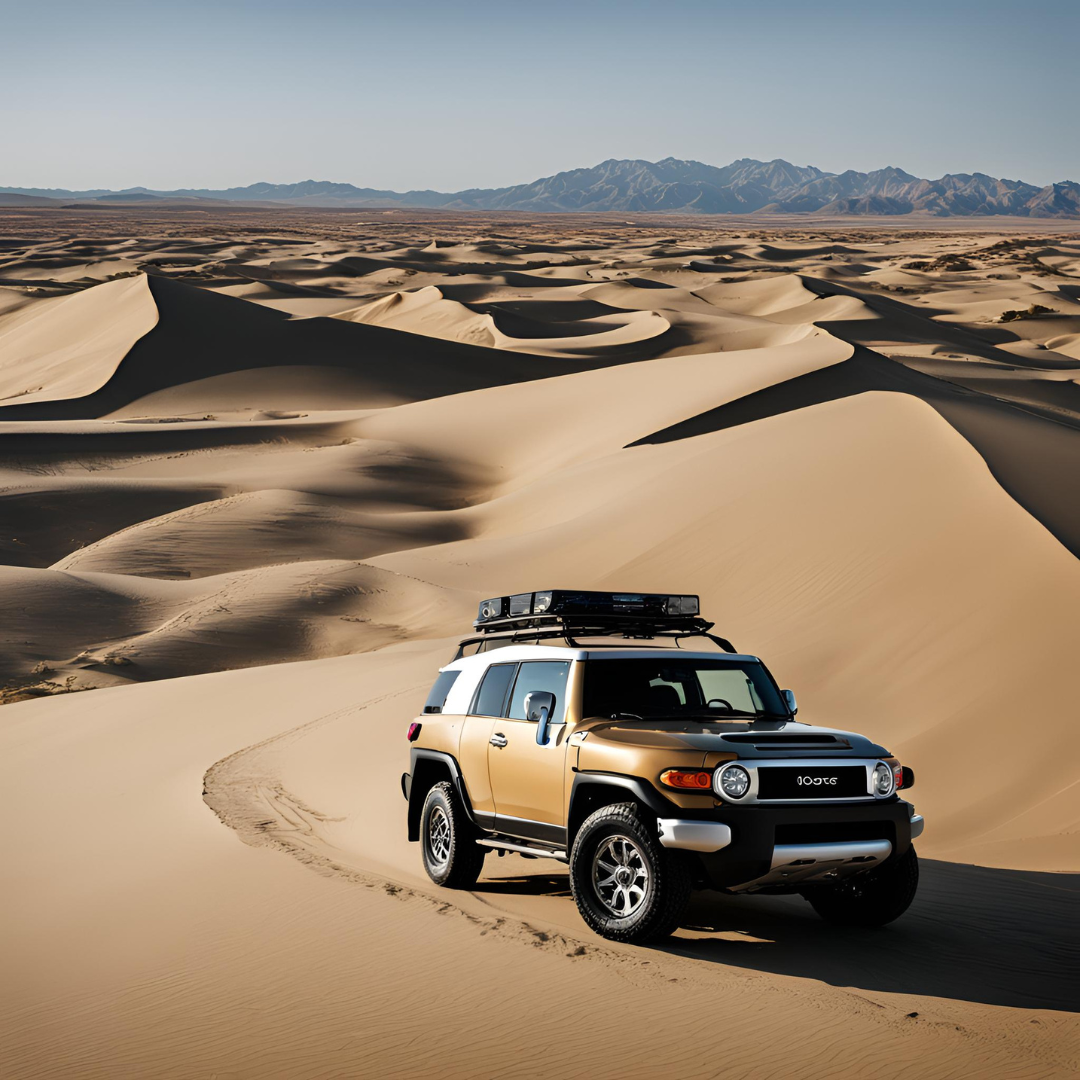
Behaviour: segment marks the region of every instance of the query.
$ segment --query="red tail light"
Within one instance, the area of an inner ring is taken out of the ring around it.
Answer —
[[[414,722],[409,725],[407,733],[407,740],[410,742],[414,742],[420,735],[422,724],[418,722]]]

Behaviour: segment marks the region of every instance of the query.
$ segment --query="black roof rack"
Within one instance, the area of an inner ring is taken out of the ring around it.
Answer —
[[[475,626],[477,634],[461,639],[455,659],[461,658],[467,646],[562,638],[572,647],[578,647],[577,637],[599,636],[635,639],[666,637],[678,642],[683,637],[704,636],[728,652],[737,652],[729,640],[709,633],[715,624],[699,616],[699,597],[692,595],[609,593],[563,590],[547,590],[493,598],[481,603]]]

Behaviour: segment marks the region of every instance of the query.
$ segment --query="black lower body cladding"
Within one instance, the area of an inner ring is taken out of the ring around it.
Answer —
[[[903,855],[911,846],[910,805],[901,799],[889,801],[852,804],[832,803],[773,806],[723,806],[707,816],[730,826],[732,834],[732,843],[718,852],[699,855],[708,883],[712,888],[725,889],[759,878],[769,871],[775,845],[884,839],[892,843],[892,858]]]

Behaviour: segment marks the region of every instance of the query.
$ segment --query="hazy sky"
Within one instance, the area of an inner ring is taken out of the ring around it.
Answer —
[[[589,0],[354,2],[339,0],[193,0],[121,2],[114,0],[0,0],[0,63],[6,95],[0,141],[0,185],[53,187],[225,187],[267,180],[329,179],[382,188],[502,186],[615,157],[683,157],[721,165],[739,157],[780,158],[833,171],[896,165],[931,179],[949,171],[980,171],[1039,184],[1080,177],[1080,0],[1017,3],[953,0],[860,3]]]

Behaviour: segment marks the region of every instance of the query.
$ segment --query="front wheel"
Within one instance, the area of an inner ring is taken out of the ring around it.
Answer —
[[[912,903],[917,890],[919,875],[918,861],[914,847],[910,847],[904,855],[880,868],[852,878],[833,886],[820,886],[806,889],[803,894],[819,915],[826,920],[840,925],[872,927],[885,925],[902,915]]]
[[[689,901],[691,886],[690,866],[684,853],[665,850],[646,824],[636,803],[623,803],[601,808],[587,818],[578,831],[571,853],[570,878],[572,892],[581,916],[594,931],[611,940],[639,943],[666,937],[676,929]]]
[[[449,782],[440,782],[428,791],[421,813],[420,836],[424,868],[434,883],[452,888],[470,888],[475,884],[481,872],[485,855],[484,849],[475,843],[476,836],[459,797]]]

